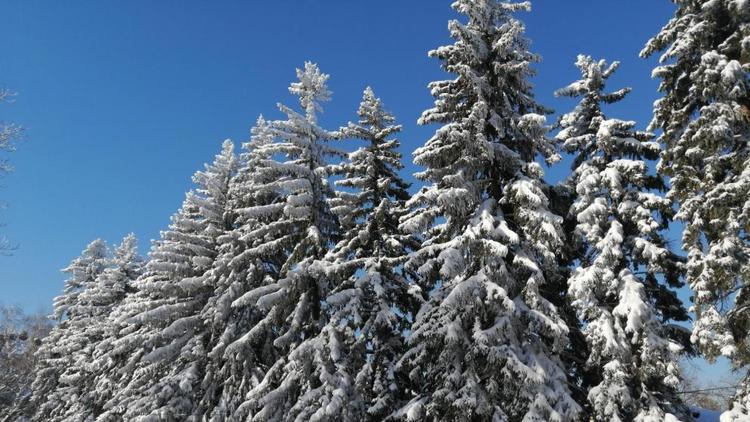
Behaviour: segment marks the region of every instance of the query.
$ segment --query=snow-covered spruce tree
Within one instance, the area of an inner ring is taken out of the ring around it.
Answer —
[[[350,162],[337,166],[337,173],[343,177],[335,183],[349,190],[339,192],[334,210],[340,217],[344,230],[339,243],[322,259],[312,264],[313,275],[333,288],[323,306],[326,321],[317,336],[306,339],[292,351],[292,359],[286,364],[283,383],[296,383],[300,388],[296,393],[296,400],[286,418],[290,420],[335,421],[380,421],[390,414],[403,395],[395,379],[395,363],[403,351],[403,333],[409,326],[407,316],[415,301],[410,297],[409,286],[400,269],[409,248],[415,246],[411,238],[401,235],[398,228],[399,217],[403,215],[408,185],[396,173],[402,168],[401,156],[396,150],[400,142],[392,137],[401,127],[394,124],[395,118],[385,111],[380,101],[368,87],[359,108],[359,122],[350,124],[340,132],[343,137],[364,141],[365,145],[349,155]],[[309,368],[302,375],[298,368]]]
[[[109,352],[102,357],[110,362],[109,377],[100,380],[100,388],[110,388],[115,394],[105,405],[106,412],[100,416],[99,420],[188,420],[194,411],[195,404],[201,396],[200,387],[207,358],[207,342],[209,335],[201,314],[214,291],[208,273],[217,254],[217,238],[229,229],[225,214],[228,184],[235,171],[236,163],[232,141],[225,141],[213,163],[194,175],[195,190],[188,193],[182,207],[173,217],[169,230],[161,232],[161,239],[155,242],[143,275],[134,284],[138,291],[129,297],[117,311],[112,321],[119,329],[119,338],[111,343]]]
[[[325,321],[322,303],[332,286],[312,272],[311,265],[317,260],[322,259],[338,238],[338,220],[331,211],[329,201],[335,196],[328,180],[335,167],[326,160],[344,155],[325,143],[336,135],[321,128],[317,122],[317,112],[321,110],[321,102],[329,100],[330,94],[326,84],[329,75],[321,73],[317,65],[307,62],[304,69],[297,71],[299,81],[291,85],[290,92],[298,96],[305,113],[301,114],[281,104],[280,109],[287,115],[287,119],[273,122],[272,126],[275,142],[259,147],[258,152],[268,156],[259,170],[260,185],[258,191],[281,193],[280,201],[273,204],[246,208],[243,213],[248,216],[274,217],[271,224],[247,234],[247,238],[262,239],[247,255],[264,256],[270,253],[276,253],[284,257],[275,280],[267,282],[235,301],[235,306],[257,306],[264,314],[251,331],[261,330],[274,332],[273,344],[282,357],[269,368],[260,384],[251,390],[241,408],[242,413],[254,408],[253,421],[309,419],[310,415],[306,399],[314,400],[319,382],[323,359],[308,340],[316,337]]]
[[[215,260],[211,270],[215,288],[214,295],[204,308],[202,318],[211,331],[209,360],[202,383],[203,396],[198,404],[197,413],[210,421],[246,420],[251,406],[241,407],[248,392],[259,384],[266,369],[276,362],[278,354],[273,345],[275,334],[269,324],[257,324],[266,315],[252,303],[239,300],[248,291],[273,282],[285,260],[286,253],[283,242],[277,243],[275,224],[284,206],[282,194],[266,184],[276,177],[267,178],[262,170],[272,155],[265,147],[274,141],[273,122],[268,122],[261,116],[252,130],[250,142],[243,143],[237,173],[230,182],[228,197],[228,217],[233,223],[233,229],[218,238],[219,255]]]
[[[76,317],[68,326],[71,342],[77,344],[79,349],[71,352],[72,360],[61,376],[58,390],[62,390],[68,398],[63,420],[70,421],[92,420],[102,412],[102,397],[107,395],[96,388],[96,378],[103,370],[97,349],[112,340],[116,333],[107,318],[132,289],[130,285],[140,275],[143,265],[143,260],[138,254],[136,237],[132,233],[124,238],[122,242],[114,251],[108,266],[78,297]]]
[[[647,45],[641,54],[645,57],[662,51],[661,63],[652,74],[661,80],[660,90],[665,95],[655,103],[652,129],[662,129],[661,141],[665,149],[658,167],[659,172],[672,180],[668,197],[680,203],[676,219],[684,223],[683,248],[688,254],[687,281],[693,291],[695,318],[692,340],[709,359],[722,355],[730,357],[737,367],[747,367],[750,362],[750,293],[747,288],[750,272],[750,111],[750,4],[745,0],[677,0],[677,9],[673,18]],[[750,415],[750,379],[746,379],[737,395],[734,408],[723,416],[723,422],[746,420]]]
[[[563,244],[562,217],[549,212],[541,166],[534,161],[540,155],[549,162],[558,158],[544,126],[543,107],[534,101],[528,79],[534,72],[529,66],[539,58],[529,52],[523,25],[512,14],[530,8],[529,3],[500,2],[496,0],[457,0],[452,6],[468,18],[468,22],[451,21],[449,27],[456,42],[431,52],[455,78],[430,84],[436,105],[422,114],[420,124],[439,123],[443,125],[425,145],[415,151],[415,162],[427,169],[416,176],[429,183],[409,203],[420,207],[401,220],[404,230],[423,233],[424,243],[406,264],[418,272],[422,289],[431,295],[417,316],[408,340],[409,349],[398,364],[410,377],[408,388],[416,396],[393,417],[413,421],[436,420],[465,421],[568,421],[576,418],[581,408],[571,397],[559,352],[566,346],[568,328],[546,296],[560,292],[545,292],[545,272],[556,270],[555,251]]]
[[[98,277],[110,265],[107,247],[103,240],[97,239],[90,243],[78,258],[74,259],[69,266],[62,270],[71,276],[66,280],[63,294],[54,299],[54,318],[58,323],[44,340],[37,353],[38,364],[36,370],[36,377],[32,385],[32,408],[34,412],[32,419],[36,421],[55,421],[62,420],[67,405],[72,398],[65,392],[65,385],[60,378],[74,362],[74,353],[80,350],[81,346],[78,342],[77,318],[86,318],[86,310],[80,303],[80,295],[87,289],[94,285]]]
[[[344,178],[336,183],[354,191],[342,194],[344,214],[350,222],[339,244],[323,261],[326,277],[332,277],[337,287],[327,300],[330,319],[323,331],[323,341],[330,350],[340,349],[330,355],[336,369],[334,377],[320,380],[330,384],[319,402],[322,412],[334,420],[340,420],[342,406],[352,408],[354,420],[382,420],[403,403],[404,394],[396,378],[395,364],[404,351],[404,332],[410,328],[410,320],[423,297],[414,293],[404,275],[403,264],[408,253],[418,248],[420,242],[413,236],[404,235],[399,228],[399,219],[407,213],[405,203],[410,196],[407,190],[409,186],[398,174],[403,167],[401,154],[397,150],[400,142],[393,137],[401,130],[401,125],[395,125],[395,117],[384,109],[382,102],[369,87],[365,91],[358,111],[359,123],[351,123],[342,132],[343,136],[364,141],[365,145],[349,155],[349,163],[342,165]],[[354,382],[356,402],[338,401],[337,393],[347,388],[339,381]],[[334,403],[331,407],[322,407],[328,403]]]
[[[605,82],[619,66],[580,55],[576,63],[582,74],[581,79],[558,91],[555,95],[581,98],[578,107],[560,118],[560,131],[557,136],[565,151],[574,155],[573,173],[567,181],[577,193],[569,215],[578,221],[575,230],[576,242],[583,245],[576,269],[569,280],[569,295],[584,324],[583,330],[588,346],[588,391],[589,408],[594,419],[605,421],[673,421],[685,416],[686,409],[676,393],[679,381],[679,353],[682,347],[670,339],[666,324],[671,316],[686,320],[687,315],[675,297],[659,280],[663,279],[679,287],[681,268],[678,258],[670,251],[662,234],[672,213],[671,202],[653,192],[665,188],[661,177],[649,174],[646,160],[657,159],[660,149],[652,134],[634,130],[635,122],[606,118],[601,105],[619,102],[631,89],[605,92]]]

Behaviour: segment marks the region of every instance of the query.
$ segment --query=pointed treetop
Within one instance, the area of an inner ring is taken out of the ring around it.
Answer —
[[[213,170],[217,173],[223,175],[228,172],[231,172],[235,165],[236,158],[234,152],[235,145],[231,139],[223,140],[221,152],[215,156],[214,162],[210,165],[206,165],[207,172]]]
[[[105,258],[107,254],[107,246],[105,241],[101,239],[96,239],[89,243],[84,249],[81,255],[81,258],[86,259],[96,259]]]
[[[599,93],[604,89],[607,79],[619,68],[620,62],[616,61],[608,65],[606,60],[602,59],[597,61],[590,56],[580,54],[577,56],[577,60],[575,64],[580,70],[582,75],[582,79],[556,91],[554,95],[559,96],[576,97],[595,93]],[[603,95],[601,100],[610,103],[618,101],[630,92],[630,88],[625,88],[609,94]]]
[[[258,116],[255,124],[250,131],[250,138],[241,145],[242,151],[239,157],[237,169],[238,173],[232,184],[232,194],[230,194],[234,199],[236,205],[251,198],[257,193],[253,188],[249,188],[250,185],[257,181],[260,173],[258,170],[266,165],[264,163],[272,154],[267,151],[267,147],[275,141],[275,135],[273,125],[273,121],[268,121],[262,114]]]
[[[250,139],[241,143],[241,147],[243,151],[240,155],[240,161],[244,161],[242,167],[247,171],[251,170],[254,171],[256,163],[251,163],[257,154],[257,149],[272,142],[274,138],[274,134],[271,121],[266,120],[264,116],[261,113],[256,120],[256,122],[250,130]]]
[[[225,139],[222,144],[222,150],[220,154],[220,155],[226,157],[230,157],[233,155],[234,149],[234,144],[231,139]]]
[[[83,279],[91,275],[87,273],[91,271],[90,266],[100,261],[101,268],[94,269],[94,271],[101,271],[105,265],[104,262],[108,255],[108,249],[105,241],[101,239],[95,239],[86,246],[79,257],[75,258],[69,265],[61,270],[62,272],[71,274],[72,278]]]
[[[216,197],[223,197],[221,190],[221,186],[216,186],[211,179],[218,179],[223,180],[229,178],[235,170],[236,164],[236,158],[234,152],[234,144],[230,139],[226,139],[222,144],[222,149],[220,153],[216,155],[212,164],[204,164],[205,170],[196,172],[193,177],[193,182],[200,187],[198,191],[202,193],[212,195]]]
[[[243,144],[243,148],[247,149],[248,148],[256,147],[268,144],[273,141],[274,135],[271,121],[266,120],[264,116],[261,114],[256,121],[256,123],[251,129],[251,136],[249,142]]]
[[[382,126],[395,122],[394,116],[388,112],[384,110],[382,100],[376,96],[372,88],[368,86],[364,91],[362,99],[358,111],[358,115],[360,119],[359,123],[363,125]]]
[[[525,2],[509,2],[494,0],[457,0],[451,5],[456,11],[469,17],[470,23],[477,24],[483,27],[495,27],[498,19],[508,13],[519,11],[531,11],[531,3],[527,1]]]
[[[121,243],[117,247],[114,252],[114,262],[118,262],[117,263],[131,260],[137,253],[137,239],[134,233],[128,233],[123,239]]]
[[[262,128],[265,128],[269,127],[270,123],[265,118],[263,114],[260,114],[256,120],[256,121],[255,125],[251,128],[251,137],[254,136],[256,131]]]
[[[634,131],[635,122],[615,119],[607,119],[602,110],[602,105],[615,103],[621,100],[632,90],[628,87],[611,92],[605,92],[607,79],[619,68],[619,62],[608,63],[604,60],[594,60],[591,56],[579,55],[575,65],[580,69],[582,78],[555,92],[556,97],[565,96],[573,98],[580,98],[579,104],[571,111],[560,117],[558,125],[561,129],[555,138],[562,143],[562,149],[570,153],[578,153],[578,157],[574,160],[573,168],[577,168],[597,151],[609,154],[617,153],[622,156],[633,155],[639,158],[655,159],[659,153],[659,146],[650,140],[653,134]],[[636,138],[639,142],[633,142]]]
[[[61,271],[70,275],[66,281],[63,294],[54,299],[54,318],[60,320],[65,317],[70,317],[69,311],[78,304],[78,296],[82,290],[95,281],[96,277],[107,267],[109,258],[109,251],[105,241],[101,239],[96,239],[87,245],[82,252],[80,256],[71,261],[69,265],[61,270]]]
[[[326,83],[330,75],[321,72],[317,64],[310,62],[305,62],[304,69],[297,69],[296,71],[299,82],[292,83],[289,88],[289,92],[300,97],[299,101],[301,105],[305,110],[309,121],[316,122],[316,112],[322,112],[321,102],[329,101],[332,93],[328,88]]]
[[[120,245],[115,249],[114,253],[113,262],[115,266],[123,268],[130,275],[134,275],[138,273],[143,264],[143,259],[138,252],[138,240],[134,233],[130,233],[124,237]]]

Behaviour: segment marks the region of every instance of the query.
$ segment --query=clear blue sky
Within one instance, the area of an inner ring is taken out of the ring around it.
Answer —
[[[113,244],[132,230],[141,240],[143,254],[181,202],[193,172],[214,156],[224,138],[243,142],[258,114],[279,118],[275,105],[279,100],[294,105],[286,87],[294,78],[294,69],[307,60],[318,62],[324,72],[331,74],[330,85],[334,95],[320,122],[332,129],[353,118],[364,86],[371,85],[404,126],[403,149],[406,159],[435,129],[416,126],[416,118],[432,103],[426,83],[446,77],[436,60],[427,58],[427,50],[450,42],[446,26],[453,14],[449,0],[313,1],[108,0],[47,1],[33,0],[4,0],[0,5],[0,85],[18,92],[15,103],[0,105],[0,119],[25,125],[27,139],[10,158],[18,171],[4,181],[0,196],[11,207],[1,215],[6,235],[21,247],[12,257],[0,258],[0,302],[18,304],[29,310],[49,309],[52,298],[60,291],[64,277],[59,271],[92,239],[100,236]],[[649,77],[654,62],[637,58],[642,45],[669,19],[674,7],[668,0],[535,0],[532,13],[519,15],[526,23],[533,51],[544,56],[534,80],[538,100],[559,112],[566,112],[574,103],[554,98],[553,91],[579,77],[573,63],[578,52],[622,62],[621,68],[610,87],[632,86],[634,91],[625,102],[609,109],[612,117],[637,120],[642,127],[648,122],[658,83]],[[562,166],[548,170],[553,181],[568,169]],[[409,164],[406,173],[416,170]]]

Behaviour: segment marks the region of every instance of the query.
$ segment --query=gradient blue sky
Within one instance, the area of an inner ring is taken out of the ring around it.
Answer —
[[[454,16],[448,0],[314,1],[104,0],[53,1],[5,0],[0,4],[0,84],[19,93],[13,104],[0,104],[0,119],[25,125],[27,139],[10,158],[18,171],[5,180],[0,196],[10,207],[1,215],[6,235],[21,247],[12,257],[0,258],[0,303],[18,304],[29,310],[50,309],[51,299],[61,290],[64,277],[59,271],[93,238],[101,237],[114,244],[131,231],[140,238],[143,254],[181,202],[193,172],[217,152],[223,138],[243,142],[258,114],[279,118],[275,105],[279,100],[296,106],[286,89],[305,60],[317,61],[324,72],[331,74],[330,85],[334,95],[320,122],[332,129],[353,118],[364,87],[370,84],[403,124],[402,143],[406,159],[435,129],[416,126],[416,118],[432,103],[426,83],[446,77],[436,60],[427,58],[427,50],[449,42],[446,24]],[[621,68],[610,87],[633,86],[634,92],[622,103],[610,108],[610,116],[636,120],[643,126],[648,122],[658,83],[649,77],[655,62],[638,59],[640,47],[669,19],[674,7],[668,0],[535,0],[532,13],[519,15],[526,23],[533,51],[544,56],[534,80],[538,100],[559,112],[566,112],[574,102],[554,98],[553,92],[579,76],[573,63],[578,52],[622,62]],[[725,374],[726,365],[710,368],[700,364],[701,373]],[[568,171],[565,165],[548,170],[552,181]],[[408,163],[405,175],[416,169]]]

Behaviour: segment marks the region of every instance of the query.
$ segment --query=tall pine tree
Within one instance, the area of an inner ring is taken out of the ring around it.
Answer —
[[[555,269],[555,251],[562,245],[561,217],[550,212],[540,165],[534,161],[539,155],[550,161],[557,159],[553,145],[546,137],[544,108],[534,101],[528,79],[533,73],[530,65],[539,58],[529,52],[523,25],[512,14],[530,8],[529,3],[500,2],[496,0],[457,0],[452,7],[468,18],[467,22],[451,21],[449,27],[455,43],[431,52],[455,78],[430,84],[436,105],[422,114],[420,124],[442,123],[434,136],[415,152],[415,162],[427,169],[416,177],[430,183],[409,202],[419,208],[401,221],[405,230],[424,233],[424,245],[410,258],[409,266],[418,272],[423,290],[432,294],[417,316],[408,343],[410,348],[398,364],[411,378],[410,388],[417,396],[395,415],[408,420],[490,420],[561,421],[574,420],[581,408],[571,397],[564,367],[559,355],[567,342],[568,327],[543,292],[546,282],[544,273]]]
[[[113,379],[100,380],[106,385],[110,384],[116,393],[106,405],[106,413],[99,418],[105,420],[188,420],[195,410],[195,403],[201,396],[201,383],[205,367],[209,335],[201,314],[214,291],[209,271],[217,254],[217,238],[230,228],[224,218],[229,180],[235,172],[235,158],[232,141],[226,141],[213,163],[192,177],[198,188],[188,193],[181,209],[172,218],[170,229],[162,232],[160,240],[155,243],[143,276],[135,282],[138,291],[123,303],[112,323],[119,327],[119,338],[113,342],[112,351],[104,357],[116,363],[109,371]]]
[[[662,178],[649,174],[646,160],[657,159],[660,149],[650,133],[634,131],[634,122],[606,118],[601,105],[614,103],[624,98],[631,89],[605,92],[605,83],[620,64],[594,60],[587,56],[579,56],[576,65],[581,71],[583,78],[556,92],[558,96],[581,98],[575,110],[560,117],[561,130],[557,136],[565,151],[574,155],[573,173],[567,181],[575,191],[576,197],[569,214],[576,220],[575,243],[582,245],[577,268],[569,279],[569,295],[584,324],[583,330],[588,348],[588,380],[584,381],[592,415],[596,420],[619,421],[673,421],[687,411],[676,394],[679,377],[678,357],[681,346],[670,339],[666,323],[672,318],[686,320],[687,314],[674,294],[659,279],[664,280],[673,287],[680,287],[681,266],[676,256],[670,251],[662,234],[672,213],[671,202],[653,192],[664,189]]]
[[[342,132],[345,137],[363,141],[364,145],[349,155],[349,162],[343,166],[343,178],[337,184],[352,191],[343,193],[342,220],[351,222],[338,245],[324,260],[325,276],[333,278],[337,287],[327,300],[330,320],[324,331],[330,340],[336,340],[339,350],[331,356],[340,380],[352,381],[357,402],[342,404],[362,412],[353,414],[357,420],[383,420],[404,400],[395,369],[397,361],[405,349],[404,333],[410,326],[410,320],[421,301],[421,296],[411,288],[404,272],[403,264],[409,252],[418,248],[419,243],[416,237],[403,234],[399,227],[399,219],[407,214],[405,203],[410,196],[407,190],[409,185],[397,174],[403,167],[401,154],[397,150],[400,144],[394,137],[402,128],[395,124],[395,117],[384,109],[382,102],[368,86],[364,92],[358,111],[359,121],[348,125]]]
[[[395,362],[403,351],[403,333],[409,326],[407,318],[414,301],[400,267],[408,250],[414,246],[414,240],[399,233],[398,218],[404,214],[404,202],[408,197],[407,184],[396,174],[402,167],[400,154],[396,150],[400,142],[391,137],[401,129],[394,123],[394,117],[385,111],[380,101],[369,87],[365,92],[358,113],[361,120],[341,130],[343,137],[364,141],[365,145],[349,155],[350,161],[336,169],[343,178],[335,182],[348,190],[338,193],[335,210],[340,217],[344,230],[341,241],[324,258],[312,264],[314,274],[333,288],[323,304],[325,322],[318,335],[303,342],[293,353],[299,353],[292,362],[297,367],[311,367],[308,384],[299,392],[297,401],[288,417],[316,421],[350,421],[381,420],[391,413],[403,394],[395,381]],[[300,379],[299,372],[289,372],[283,382]]]
[[[647,45],[641,54],[646,57],[661,51],[661,64],[652,73],[661,80],[660,90],[665,95],[655,103],[652,129],[662,128],[661,141],[665,148],[657,170],[672,179],[668,197],[680,203],[676,219],[684,223],[683,248],[688,254],[687,281],[693,291],[695,319],[692,339],[710,360],[720,355],[729,356],[738,368],[747,367],[750,362],[750,295],[747,284],[750,277],[750,120],[750,4],[745,0],[676,0],[677,9],[673,18]],[[750,417],[750,378],[746,378],[738,391],[733,409],[723,416],[723,421],[741,421]]]
[[[101,413],[104,400],[108,397],[108,392],[97,390],[96,376],[106,370],[106,363],[99,359],[101,349],[115,337],[116,333],[107,318],[110,314],[132,290],[131,283],[139,277],[144,263],[137,250],[137,238],[131,234],[124,238],[121,244],[115,248],[108,266],[78,297],[77,316],[68,329],[74,332],[74,342],[79,345],[79,349],[71,354],[73,360],[59,379],[66,385],[65,390],[69,398],[66,404],[64,420],[73,421],[92,420]]]
[[[37,353],[38,361],[35,380],[32,385],[32,406],[34,410],[33,421],[58,421],[64,418],[67,405],[76,398],[70,392],[70,386],[61,379],[66,370],[74,364],[74,356],[81,348],[78,319],[87,319],[87,311],[85,306],[81,304],[80,296],[89,288],[95,285],[97,279],[109,265],[109,255],[104,240],[98,239],[90,243],[74,261],[62,271],[70,275],[65,284],[63,294],[54,299],[54,318],[58,323],[44,340]]]
[[[243,143],[237,173],[230,182],[228,196],[228,216],[233,228],[218,238],[219,255],[215,260],[211,270],[215,288],[214,296],[206,305],[202,313],[204,321],[211,329],[211,348],[208,352],[209,362],[202,382],[204,394],[196,409],[208,421],[245,420],[251,409],[250,404],[242,406],[249,391],[259,384],[268,368],[279,358],[273,343],[275,336],[272,325],[259,323],[266,315],[252,301],[248,301],[246,294],[277,279],[280,268],[285,263],[286,251],[283,240],[276,243],[276,223],[284,205],[283,196],[267,184],[276,178],[263,171],[272,155],[265,148],[274,141],[273,123],[266,120],[261,116],[252,130],[250,142]]]
[[[317,113],[322,110],[321,103],[331,98],[327,85],[328,75],[321,73],[317,65],[308,62],[303,69],[297,69],[298,82],[292,83],[289,90],[298,97],[304,114],[282,105],[279,109],[287,115],[287,119],[272,123],[274,142],[260,147],[258,153],[267,156],[259,170],[258,178],[261,182],[257,188],[261,192],[277,193],[281,200],[269,205],[259,205],[245,210],[246,215],[267,218],[274,216],[272,223],[259,229],[252,237],[263,240],[247,253],[262,256],[272,252],[283,256],[276,278],[251,291],[236,301],[236,305],[256,306],[266,313],[253,329],[271,330],[276,333],[272,343],[281,356],[268,370],[262,382],[249,393],[242,409],[255,409],[253,421],[303,419],[310,418],[309,406],[298,398],[306,399],[316,394],[319,383],[316,378],[322,369],[321,360],[315,356],[311,341],[319,332],[324,323],[322,302],[332,287],[314,273],[312,264],[325,256],[338,237],[338,220],[329,207],[334,192],[328,180],[335,168],[328,160],[344,155],[325,143],[337,135],[318,126]]]

